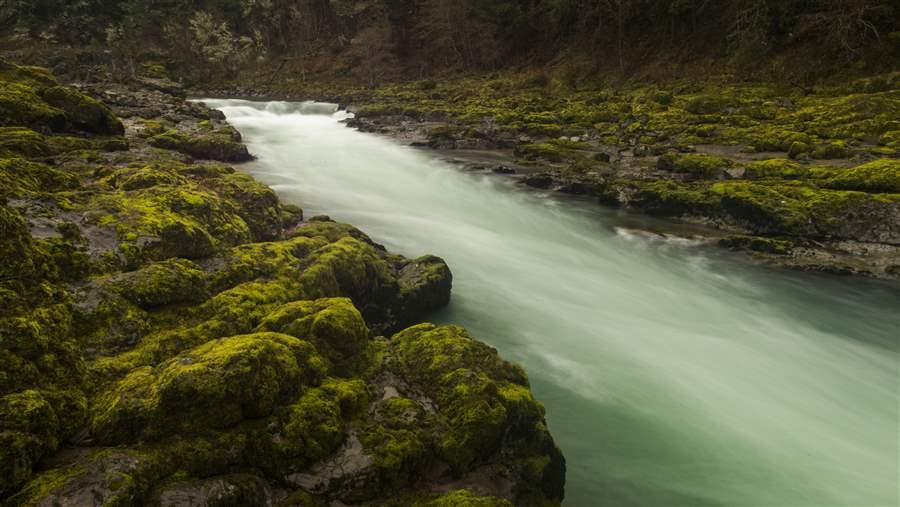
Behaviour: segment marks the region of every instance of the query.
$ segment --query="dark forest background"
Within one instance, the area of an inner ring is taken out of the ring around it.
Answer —
[[[286,66],[304,72],[352,76],[371,85],[387,80],[415,79],[462,71],[480,72],[511,68],[539,68],[576,79],[599,75],[637,76],[663,74],[686,65],[705,65],[741,74],[808,80],[844,73],[861,74],[897,69],[900,43],[900,0],[282,0],[0,0],[0,14],[7,50],[41,45],[77,49],[124,74],[135,73],[139,63],[156,61],[193,79],[231,79],[243,71],[274,74]]]

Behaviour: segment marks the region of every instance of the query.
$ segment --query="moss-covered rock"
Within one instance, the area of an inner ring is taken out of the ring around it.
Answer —
[[[342,298],[298,301],[279,307],[268,315],[257,328],[261,331],[279,332],[310,341],[324,357],[328,358],[336,366],[335,371],[350,373],[356,371],[365,357],[365,352],[368,339],[368,330],[362,316],[349,299]]]
[[[246,222],[254,241],[271,241],[279,237],[283,229],[281,211],[278,199],[273,190],[244,173],[232,173],[209,181],[209,185],[225,199],[229,199],[237,204],[237,214]]]
[[[159,438],[173,431],[188,433],[201,431],[208,428],[227,428],[245,419],[255,419],[267,416],[278,406],[294,398],[303,386],[320,382],[324,374],[325,364],[309,343],[290,336],[273,333],[258,333],[215,340],[191,350],[154,368],[146,367],[135,370],[100,397],[92,411],[91,430],[98,442],[121,443],[143,438]]]
[[[402,331],[391,339],[396,362],[394,368],[410,381],[425,390],[439,405],[447,428],[437,436],[436,445],[439,456],[451,465],[458,475],[470,469],[485,456],[504,449],[517,449],[518,453],[548,456],[555,464],[548,467],[537,488],[548,498],[561,499],[564,470],[562,456],[552,443],[543,418],[545,409],[531,396],[526,375],[522,368],[503,361],[494,349],[471,338],[462,328],[452,326],[444,327],[424,324]]]
[[[198,302],[206,299],[204,274],[193,262],[183,259],[174,259],[167,261],[150,264],[136,271],[116,276],[105,282],[104,286],[116,292],[129,301],[142,308],[148,309],[160,306],[188,302]]]
[[[690,177],[704,179],[721,179],[727,176],[726,169],[731,168],[733,164],[730,160],[711,155],[698,153],[694,154],[668,154],[659,158],[657,162],[657,168],[661,170],[686,175]]]
[[[58,132],[65,129],[67,122],[65,114],[61,109],[52,106],[45,102],[36,92],[40,89],[32,82],[0,79],[0,126],[26,126],[38,129],[47,129]]]
[[[8,499],[6,505],[37,507],[45,505],[132,505],[148,495],[154,482],[160,479],[160,464],[151,455],[137,451],[124,449],[118,450],[111,449],[91,452],[84,452],[72,463],[43,472],[27,484],[20,492]]]
[[[829,188],[844,190],[854,190],[875,193],[891,193],[900,194],[900,159],[881,159],[879,160],[841,171],[834,176],[821,184]]]
[[[27,390],[0,398],[0,454],[0,494],[8,493],[14,490],[30,478],[34,466],[44,457],[56,450],[58,443],[59,421],[55,412],[39,391]]]
[[[771,178],[786,179],[802,179],[808,177],[810,173],[810,168],[788,159],[766,159],[768,160],[756,161],[751,163],[746,166],[744,176],[749,179],[767,179]]]
[[[37,157],[49,155],[50,150],[42,135],[28,128],[22,127],[0,127],[0,157],[13,156],[18,155],[28,157]]]
[[[157,147],[181,152],[198,159],[209,160],[216,160],[228,162],[243,162],[253,159],[245,147],[239,140],[235,140],[231,132],[222,133],[191,135],[185,134],[177,130],[170,130],[150,138],[150,144]]]
[[[620,202],[627,206],[653,215],[666,216],[698,215],[705,216],[718,214],[720,209],[720,199],[708,192],[705,186],[700,184],[682,183],[666,180],[620,181],[606,187],[604,199],[610,202]]]
[[[16,157],[12,158],[0,159],[0,197],[10,197],[19,198],[31,196],[50,191],[61,191],[77,187],[79,179],[76,175],[42,163]]]
[[[212,256],[218,246],[230,246],[250,241],[249,227],[237,213],[236,204],[222,199],[215,193],[196,183],[178,186],[162,185],[144,188],[129,192],[110,192],[93,196],[90,200],[78,206],[89,210],[94,222],[99,226],[114,227],[119,237],[119,249],[126,258],[128,266],[135,267],[147,261],[160,260],[176,257],[195,259]]]
[[[70,87],[58,86],[43,89],[38,92],[42,99],[48,104],[63,111],[69,124],[75,129],[103,135],[120,135],[124,133],[124,126],[107,107],[98,101]]]

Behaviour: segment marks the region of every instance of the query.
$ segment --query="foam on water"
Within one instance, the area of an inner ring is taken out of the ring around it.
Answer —
[[[831,278],[762,269],[710,249],[691,239],[645,233],[598,207],[514,190],[503,177],[464,174],[425,153],[346,128],[338,122],[344,115],[327,106],[211,100],[241,132],[258,161],[243,167],[276,189],[284,200],[304,206],[307,216],[323,213],[358,226],[391,249],[412,256],[433,252],[447,259],[455,275],[453,303],[434,319],[466,325],[476,335],[528,369],[535,392],[547,407],[550,426],[568,459],[567,506],[624,505],[898,505],[900,297],[896,288],[856,279]]]

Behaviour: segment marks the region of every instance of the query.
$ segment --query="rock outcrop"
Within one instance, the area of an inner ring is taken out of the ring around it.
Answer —
[[[491,505],[557,505],[563,497],[565,463],[546,427],[543,408],[532,396],[525,373],[459,328],[414,323],[449,301],[453,275],[442,259],[431,255],[412,260],[391,254],[356,228],[321,217],[304,221],[301,209],[281,203],[272,190],[222,162],[248,159],[238,134],[217,115],[162,86],[106,85],[76,89],[61,85],[44,70],[3,63],[0,67],[0,389],[0,497],[6,505]]]

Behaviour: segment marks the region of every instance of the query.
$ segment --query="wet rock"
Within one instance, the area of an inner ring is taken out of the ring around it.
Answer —
[[[175,484],[167,486],[159,493],[156,501],[160,507],[205,506],[221,506],[232,505],[265,507],[275,505],[275,494],[272,487],[261,477],[248,474],[235,474],[226,476],[192,481],[181,481]]]
[[[524,179],[525,186],[526,185],[533,188],[542,189],[547,189],[554,185],[554,177],[547,173],[528,174]]]

